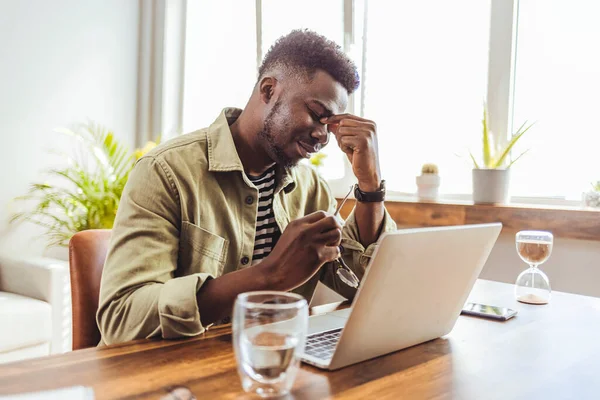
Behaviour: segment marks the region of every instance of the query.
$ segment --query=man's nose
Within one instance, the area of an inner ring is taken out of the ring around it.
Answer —
[[[316,127],[311,134],[311,137],[315,139],[319,143],[323,146],[324,146],[328,143],[329,139],[329,133],[326,125],[321,125],[317,127]]]

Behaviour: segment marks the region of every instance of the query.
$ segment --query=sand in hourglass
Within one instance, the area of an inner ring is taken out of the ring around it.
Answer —
[[[518,252],[523,259],[529,263],[532,264],[538,265],[546,261],[550,255],[551,249],[551,243],[540,241],[528,241],[526,242],[521,242],[517,243]],[[540,296],[533,293],[529,293],[520,296],[516,299],[520,302],[531,304],[547,304],[548,301],[547,297]]]
[[[531,304],[547,304],[548,300],[547,299],[537,295],[533,294],[528,294],[520,296],[517,299],[519,302]]]

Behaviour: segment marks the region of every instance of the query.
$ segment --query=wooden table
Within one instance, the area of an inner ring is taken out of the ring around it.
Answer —
[[[600,399],[600,299],[555,292],[549,305],[537,306],[518,303],[513,299],[513,285],[479,280],[470,296],[470,300],[493,305],[507,306],[518,310],[518,316],[506,322],[461,316],[452,332],[446,337],[333,372],[325,372],[309,366],[303,366],[294,385],[292,398],[309,399],[335,398],[360,399],[372,398],[409,399]],[[209,332],[197,338],[177,341],[144,340],[98,349],[94,348],[51,357],[0,365],[0,395],[80,385],[93,387],[97,399],[130,398],[162,398],[171,388],[181,385],[187,387],[199,398],[242,399],[255,397],[242,391],[232,349],[230,327],[226,326]]]

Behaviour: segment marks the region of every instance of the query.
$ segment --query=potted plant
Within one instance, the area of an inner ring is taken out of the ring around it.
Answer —
[[[518,156],[509,162],[509,156],[513,147],[517,142],[533,125],[533,123],[527,126],[526,120],[517,131],[511,137],[507,144],[503,147],[498,143],[493,143],[493,136],[489,130],[487,106],[484,104],[483,116],[482,145],[482,159],[479,163],[471,151],[470,156],[474,166],[472,171],[473,197],[474,203],[508,203],[509,199],[510,167],[529,150],[524,151]]]
[[[324,153],[322,152],[318,152],[316,153],[310,157],[309,162],[311,165],[318,169],[322,167],[324,164],[323,160],[328,156]]]
[[[592,189],[588,191],[583,193],[582,197],[583,207],[596,208],[594,209],[600,208],[600,181],[591,184]]]
[[[67,247],[71,236],[77,232],[90,229],[108,229],[112,228],[121,196],[131,170],[137,160],[146,152],[157,144],[151,141],[143,148],[131,153],[115,137],[113,132],[97,124],[90,123],[79,125],[75,131],[68,129],[60,129],[56,131],[72,137],[81,145],[82,153],[76,148],[73,156],[64,153],[60,153],[66,160],[66,166],[62,168],[53,168],[45,171],[52,183],[47,182],[33,183],[26,195],[18,197],[14,200],[27,202],[29,210],[15,214],[10,222],[25,221],[41,226],[44,230],[48,248],[59,246]]]
[[[438,167],[434,164],[429,163],[423,165],[421,169],[421,175],[416,176],[417,192],[419,199],[424,200],[433,200],[437,199],[438,195],[439,188],[440,182],[440,177],[438,173]]]

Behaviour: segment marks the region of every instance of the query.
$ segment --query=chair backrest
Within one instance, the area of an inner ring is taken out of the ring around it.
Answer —
[[[87,230],[74,234],[69,243],[69,259],[72,301],[73,335],[73,350],[97,346],[100,340],[100,333],[96,321],[96,313],[98,308],[101,278],[109,243],[111,230]]]

